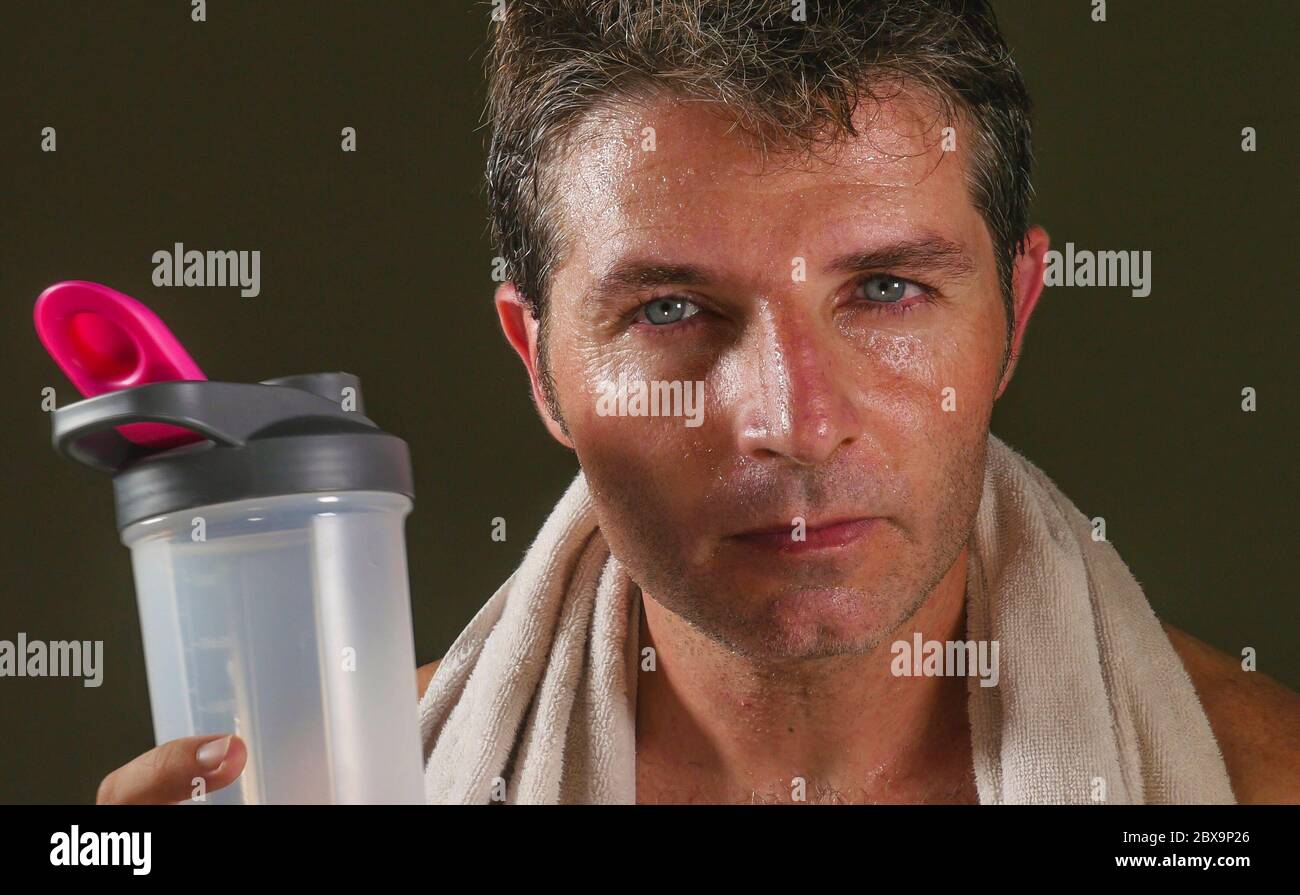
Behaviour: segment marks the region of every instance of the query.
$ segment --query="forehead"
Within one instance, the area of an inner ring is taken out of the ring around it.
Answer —
[[[917,98],[901,98],[855,112],[856,135],[819,149],[816,154],[763,152],[735,126],[734,119],[714,105],[677,99],[622,105],[593,114],[575,130],[553,175],[561,250],[556,280],[595,276],[629,254],[680,262],[684,256],[721,265],[754,265],[775,258],[784,272],[793,256],[847,252],[867,241],[901,238],[928,230],[978,251],[981,238],[988,243],[981,218],[971,202],[965,180],[967,135],[959,122],[940,119],[933,105]],[[955,151],[944,151],[942,127],[954,127]]]

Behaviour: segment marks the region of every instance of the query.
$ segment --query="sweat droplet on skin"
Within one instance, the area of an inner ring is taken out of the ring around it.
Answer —
[[[873,331],[868,337],[866,349],[871,358],[881,363],[897,374],[907,373],[915,377],[919,374],[927,381],[933,379],[933,364],[929,347],[924,340],[913,334]]]

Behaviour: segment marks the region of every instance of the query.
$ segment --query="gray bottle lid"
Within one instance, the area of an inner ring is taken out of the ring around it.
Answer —
[[[414,498],[413,476],[408,445],[364,416],[359,378],[345,372],[329,372],[275,378],[254,384],[206,381],[169,381],[115,391],[71,404],[53,411],[53,444],[62,455],[113,475],[117,529],[157,515],[228,501],[302,493],[360,490],[387,491]],[[206,440],[164,450],[142,447],[120,434],[115,427],[136,422],[165,423],[194,431]]]

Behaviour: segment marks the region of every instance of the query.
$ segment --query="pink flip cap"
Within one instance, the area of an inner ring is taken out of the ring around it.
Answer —
[[[100,284],[84,281],[65,281],[49,287],[37,299],[34,310],[35,327],[42,344],[82,395],[87,398],[113,391],[159,382],[179,380],[206,380],[206,376],[159,317],[139,301]],[[160,449],[203,440],[203,436],[184,428],[166,424],[144,422],[118,426],[117,431],[137,445]]]

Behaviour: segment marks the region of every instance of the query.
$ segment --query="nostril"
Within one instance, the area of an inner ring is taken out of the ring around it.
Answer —
[[[72,360],[89,374],[99,379],[113,382],[123,380],[132,374],[140,364],[141,351],[133,338],[123,329],[102,315],[91,312],[78,312],[69,319],[69,338],[73,352]]]
[[[817,466],[852,448],[859,436],[850,418],[836,419],[816,414],[796,414],[777,425],[752,424],[743,428],[738,437],[738,447],[743,454],[761,460],[781,460],[801,466]]]

